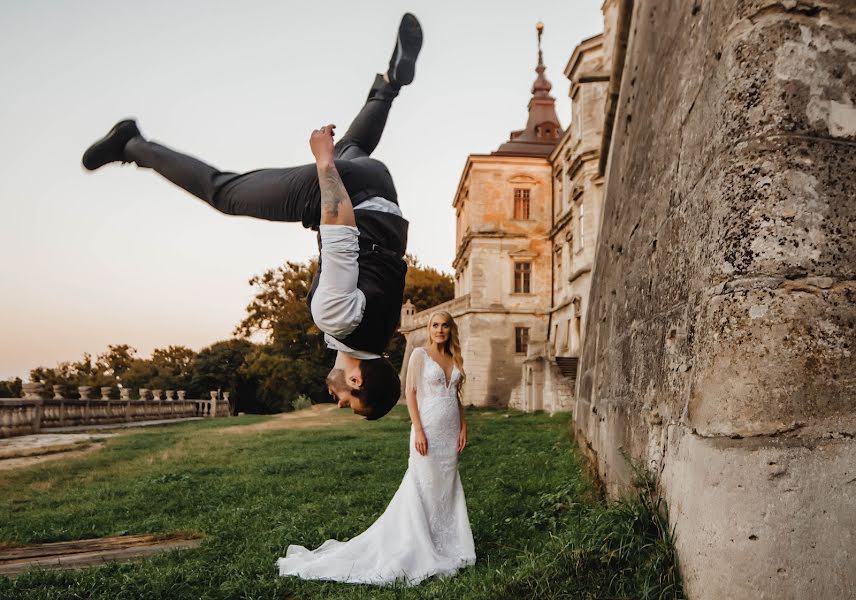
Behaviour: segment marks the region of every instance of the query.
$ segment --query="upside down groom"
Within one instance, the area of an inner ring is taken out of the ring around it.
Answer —
[[[422,44],[422,30],[416,18],[408,13],[402,18],[389,68],[384,75],[377,75],[366,102],[340,141],[333,143],[334,125],[315,130],[309,140],[316,164],[238,173],[221,171],[197,159],[144,138],[133,120],[121,121],[83,153],[83,167],[92,171],[112,162],[129,162],[152,170],[225,214],[247,216],[273,221],[300,222],[307,228],[318,231],[320,254],[319,269],[308,298],[313,320],[324,334],[327,345],[338,352],[334,366],[326,378],[328,389],[340,404],[349,404],[354,412],[372,420],[384,416],[400,398],[400,382],[397,371],[382,354],[396,330],[403,297],[408,222],[403,218],[392,177],[384,164],[370,156],[380,140],[391,105],[403,85],[413,82],[416,60]]]

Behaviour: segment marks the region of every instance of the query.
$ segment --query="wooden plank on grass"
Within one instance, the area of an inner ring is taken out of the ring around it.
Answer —
[[[132,560],[171,550],[193,548],[201,544],[201,539],[188,535],[169,536],[159,535],[136,535],[51,543],[10,548],[0,551],[0,575],[12,576],[29,568],[64,569],[88,567],[114,561]]]

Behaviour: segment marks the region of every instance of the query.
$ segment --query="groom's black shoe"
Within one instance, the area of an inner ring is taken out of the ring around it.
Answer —
[[[141,135],[139,130],[134,120],[123,120],[118,123],[102,138],[90,146],[85,152],[82,159],[83,166],[88,170],[95,170],[108,163],[113,162],[126,161],[124,154],[124,147],[130,139]]]
[[[414,79],[416,59],[422,46],[423,36],[421,27],[415,16],[410,13],[405,13],[400,24],[395,48],[389,64],[388,76],[390,83],[394,86],[399,87],[410,84]]]

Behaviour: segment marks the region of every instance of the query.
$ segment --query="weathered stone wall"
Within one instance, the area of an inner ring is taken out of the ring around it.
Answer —
[[[470,155],[453,204],[456,210],[456,230],[459,241],[456,247],[456,257],[453,265],[456,271],[456,297],[470,294],[475,307],[502,305],[531,310],[544,310],[548,309],[551,272],[549,244],[550,212],[552,194],[550,165],[545,158],[531,157]],[[514,260],[532,262],[531,293],[523,295],[513,293]],[[514,219],[514,189],[529,190],[529,219]]]
[[[523,364],[522,376],[516,387],[512,391],[509,402],[509,407],[527,412],[543,410],[551,414],[573,410],[574,400],[572,384],[574,380],[564,376],[555,362],[547,358],[547,342],[540,342],[530,346],[529,353]]]
[[[431,312],[438,309],[449,310],[458,324],[466,375],[463,403],[479,406],[508,406],[513,391],[520,382],[526,351],[516,352],[515,327],[528,328],[530,339],[545,339],[550,297],[551,275],[550,214],[552,197],[551,166],[545,157],[498,155],[472,155],[468,158],[453,204],[457,214],[457,244],[454,266],[456,273],[455,300],[414,315],[403,315],[400,329],[407,341],[402,377],[406,376],[406,361],[413,348],[426,342],[424,327]],[[515,265],[519,262],[530,263],[529,292],[515,292]],[[529,218],[515,218],[515,189],[529,190]]]
[[[619,493],[630,480],[624,452],[658,472],[674,525],[686,588],[691,599],[803,599],[856,597],[856,372],[852,354],[856,346],[856,11],[853,0],[639,0],[635,1],[606,176],[606,191],[581,362],[575,414],[580,443],[591,453],[611,493]]]
[[[512,391],[519,384],[522,374],[522,366],[527,354],[515,352],[514,327],[528,327],[531,332],[545,329],[546,318],[526,313],[506,314],[470,312],[457,319],[462,342],[462,353],[465,360],[464,364],[467,375],[463,398],[464,403],[479,406],[508,406]]]

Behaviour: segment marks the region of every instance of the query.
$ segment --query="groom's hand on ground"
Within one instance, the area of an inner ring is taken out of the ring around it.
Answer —
[[[310,138],[310,147],[318,165],[329,165],[333,163],[334,157],[334,147],[333,138],[336,126],[333,124],[329,124],[313,131]]]

